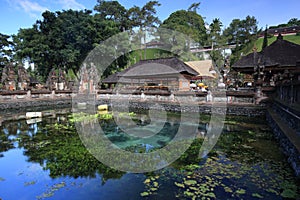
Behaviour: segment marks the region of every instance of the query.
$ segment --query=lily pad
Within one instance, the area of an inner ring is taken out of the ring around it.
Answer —
[[[258,198],[265,198],[263,196],[257,193],[253,193],[252,196]]]
[[[230,193],[232,193],[234,191],[230,188],[225,186],[224,188],[225,192]]]
[[[184,183],[186,185],[193,185],[197,184],[197,181],[193,180],[185,180]]]
[[[149,191],[152,191],[153,192],[158,190],[158,188],[153,187],[149,189],[151,190]]]
[[[239,189],[235,192],[238,194],[245,194],[246,192],[247,191],[243,189]]]
[[[146,179],[144,182],[144,184],[148,184],[152,181],[150,179]]]
[[[175,182],[174,184],[179,187],[184,188],[185,188],[185,185],[184,184]]]
[[[289,198],[293,199],[297,197],[297,193],[293,190],[289,189],[285,189],[281,194],[281,196],[285,198]]]
[[[143,192],[139,194],[143,197],[149,196],[151,194],[148,192]]]
[[[193,192],[185,191],[184,194],[185,195],[189,197],[194,197],[195,195]]]

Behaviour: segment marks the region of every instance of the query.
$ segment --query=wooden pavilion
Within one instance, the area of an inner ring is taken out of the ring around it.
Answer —
[[[271,44],[264,49],[260,52],[254,52],[243,57],[232,66],[233,69],[240,73],[249,74],[253,76],[254,84],[258,98],[271,94],[269,93],[276,90],[279,97],[283,100],[291,102],[300,102],[300,45],[295,44],[291,42],[282,39],[284,38],[279,34],[276,41]]]
[[[146,60],[142,60],[126,69],[121,72],[112,75],[103,80],[102,83],[113,84],[117,83],[123,85],[124,89],[129,88],[137,88],[143,86],[164,86],[173,91],[186,91],[190,90],[190,81],[191,77],[198,75],[199,73],[182,61],[175,57],[170,58],[163,58]]]
[[[212,60],[201,60],[197,61],[193,61],[185,62],[185,64],[186,64],[197,72],[199,74],[191,78],[194,80],[200,80],[202,81],[204,79],[215,79],[216,77],[216,73],[213,73],[214,69],[213,62]]]

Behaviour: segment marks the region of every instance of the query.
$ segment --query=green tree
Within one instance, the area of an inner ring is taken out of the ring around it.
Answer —
[[[264,33],[263,43],[262,46],[262,50],[268,46],[268,39],[267,26],[266,27]]]
[[[45,80],[52,68],[62,68],[66,70],[71,69],[78,71],[80,65],[88,54],[95,46],[98,43],[105,38],[103,34],[109,35],[110,31],[103,28],[103,23],[104,19],[100,21],[96,21],[94,16],[90,14],[93,12],[88,10],[80,11],[69,10],[65,11],[61,11],[53,12],[47,11],[42,14],[43,18],[35,23],[32,28],[22,29],[14,36],[16,56],[20,59],[26,59],[31,62],[35,63],[38,72]],[[112,23],[109,27],[116,25]],[[113,34],[117,31],[113,30]]]
[[[223,32],[223,37],[224,35],[227,39],[228,37],[227,43],[230,44],[236,44],[236,48],[232,50],[231,60],[230,63],[233,63],[239,59],[241,55],[242,51],[243,48],[248,44],[254,41],[257,37],[258,28],[257,27],[257,20],[253,17],[247,16],[246,18],[242,20],[238,19],[233,19],[228,28],[226,28]]]
[[[12,50],[11,48],[14,42],[10,41],[10,36],[0,33],[0,65],[1,69],[0,70],[9,62],[10,62],[12,54]]]
[[[121,5],[118,1],[113,1],[97,0],[97,4],[94,8],[94,10],[98,12],[100,16],[100,19],[112,20],[118,26],[121,32],[129,29],[129,23],[128,12],[125,7]]]
[[[226,37],[222,35],[222,23],[219,18],[215,18],[209,26],[208,38],[207,40],[210,45],[212,50],[210,52],[211,59],[218,65],[216,66],[222,66],[224,63],[224,56],[226,56],[222,54],[222,52],[226,45],[226,41],[227,39]]]
[[[297,19],[297,18],[293,18],[289,20],[287,24],[289,26],[300,26],[300,20]]]
[[[200,44],[204,44],[206,41],[206,30],[204,21],[202,17],[198,14],[192,11],[180,10],[173,13],[162,23],[161,27],[177,31],[187,35],[193,39],[196,42]]]
[[[196,2],[198,3],[193,3],[188,9],[188,11],[192,11],[196,13],[199,8],[199,7],[201,3],[202,2]]]
[[[141,41],[141,49],[142,47],[142,39],[144,40],[144,44],[147,44],[146,43],[146,31],[148,31],[148,33],[151,33],[151,28],[158,26],[161,22],[157,16],[155,16],[157,12],[155,7],[157,7],[161,5],[158,1],[149,1],[142,7],[135,6],[131,8],[128,10],[128,14],[130,22],[131,29],[133,32],[134,28],[138,28],[138,33],[136,34],[137,38]],[[145,60],[146,58],[146,45],[145,45],[144,58]]]
[[[161,30],[160,35],[161,41],[167,45],[168,45],[167,49],[171,49],[172,52],[177,55],[181,55],[181,59],[182,58],[187,61],[196,59],[196,56],[191,53],[190,50],[191,47],[198,47],[206,44],[207,37],[206,32],[205,24],[202,16],[193,11],[180,10],[173,13],[161,24],[160,28],[167,30]],[[177,31],[182,34],[174,32],[167,31],[169,30]]]

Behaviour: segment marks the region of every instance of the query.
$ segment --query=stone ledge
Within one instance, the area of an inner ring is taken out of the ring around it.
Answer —
[[[286,136],[295,147],[298,151],[300,154],[300,137],[294,129],[290,128],[286,122],[281,119],[281,117],[272,110],[270,109],[268,109],[268,112],[279,127]]]
[[[282,120],[280,115],[276,114],[273,110],[269,109],[266,116],[268,122],[275,136],[283,150],[285,155],[288,157],[288,161],[293,169],[297,177],[300,177],[300,138],[297,134],[296,131],[289,127],[287,123]]]

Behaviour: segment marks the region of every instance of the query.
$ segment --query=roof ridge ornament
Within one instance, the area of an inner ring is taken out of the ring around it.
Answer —
[[[277,38],[277,40],[283,40],[283,37],[280,32]]]

